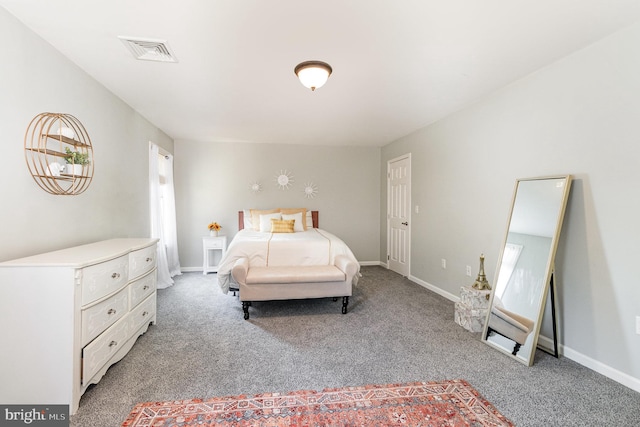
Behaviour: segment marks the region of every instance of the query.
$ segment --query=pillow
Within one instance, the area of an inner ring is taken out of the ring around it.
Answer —
[[[307,230],[308,227],[312,227],[312,223],[306,221],[307,213],[307,209],[305,208],[281,208],[279,211],[283,214],[291,215],[292,214],[298,213],[302,213],[303,221],[302,220],[302,225],[304,230]]]
[[[252,219],[250,210],[243,210],[243,228],[248,230],[253,229]]]
[[[271,219],[281,220],[281,214],[279,213],[272,213],[270,214],[264,214],[259,216],[259,230],[257,231],[264,232],[271,232]]]
[[[282,219],[285,220],[293,220],[294,222],[294,232],[300,232],[304,231],[304,227],[303,216],[302,212],[299,212],[295,214],[282,214]]]
[[[250,209],[251,217],[251,222],[254,230],[256,231],[260,231],[260,215],[266,214],[279,213],[279,210],[277,209],[264,210]],[[266,231],[270,230],[270,222],[268,225],[268,230]]]
[[[306,224],[308,224],[308,228],[313,228],[313,220],[312,211],[310,210],[307,211],[306,220]]]
[[[294,233],[294,226],[295,220],[285,220],[271,219],[271,233]]]

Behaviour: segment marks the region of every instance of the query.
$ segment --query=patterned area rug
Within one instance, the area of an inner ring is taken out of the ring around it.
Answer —
[[[423,382],[328,389],[321,391],[299,391],[288,393],[268,393],[251,396],[235,396],[177,401],[139,403],[121,426],[125,427],[154,426],[239,426],[273,427],[288,426],[312,427],[319,426],[389,426],[393,425],[422,426],[514,426],[463,379],[436,382]]]

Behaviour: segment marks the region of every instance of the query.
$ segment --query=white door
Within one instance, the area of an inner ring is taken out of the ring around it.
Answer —
[[[411,192],[410,186],[411,182],[411,155],[407,154],[398,158],[388,161],[388,186],[387,217],[388,221],[387,231],[388,253],[387,260],[388,268],[408,278],[410,271],[410,224],[411,202],[410,198]]]

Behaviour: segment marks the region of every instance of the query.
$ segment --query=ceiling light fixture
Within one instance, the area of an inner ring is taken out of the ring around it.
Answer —
[[[294,70],[299,79],[304,86],[311,89],[312,91],[323,86],[332,72],[332,69],[330,65],[321,61],[306,61],[297,65]]]

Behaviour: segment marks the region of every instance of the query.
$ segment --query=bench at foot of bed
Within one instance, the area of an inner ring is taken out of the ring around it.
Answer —
[[[250,316],[249,313],[249,307],[253,305],[251,301],[243,301],[242,304],[243,311],[245,320],[248,320]],[[349,296],[343,296],[342,299],[342,314],[346,314],[349,301]],[[337,301],[338,297],[333,297],[333,302]]]
[[[346,315],[349,298],[352,294],[352,287],[353,279],[358,270],[358,264],[346,256],[340,255],[335,258],[334,265],[306,266],[250,267],[248,258],[242,258],[236,261],[232,270],[232,276],[239,286],[240,295],[245,319],[250,318],[248,309],[252,301],[259,301],[322,298],[326,297],[343,298],[342,313]]]

